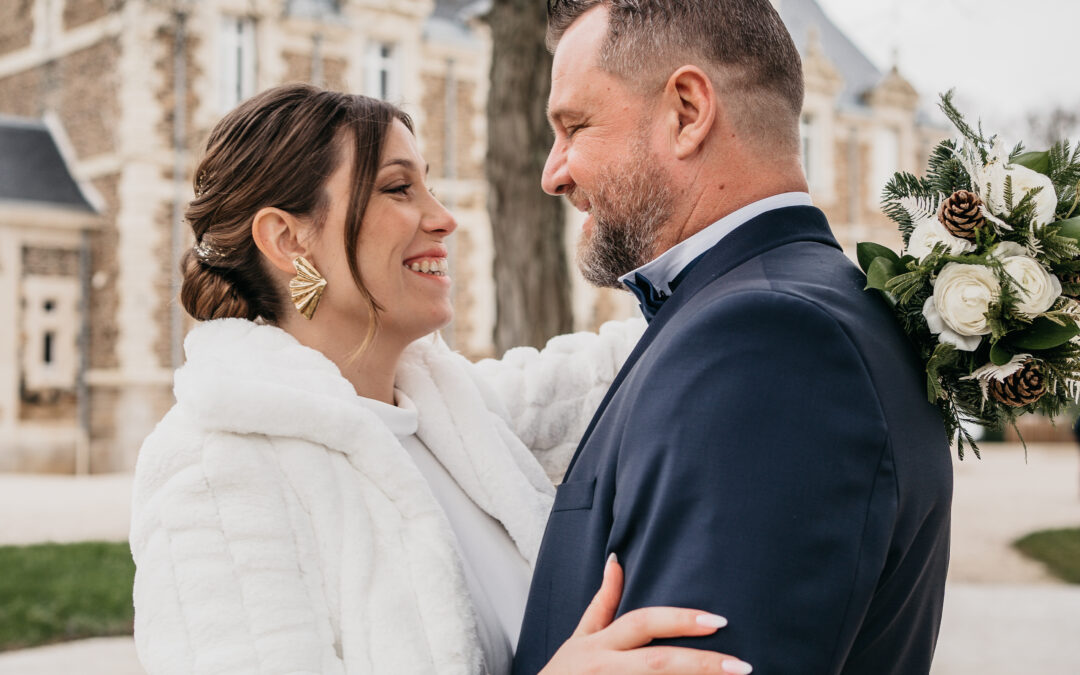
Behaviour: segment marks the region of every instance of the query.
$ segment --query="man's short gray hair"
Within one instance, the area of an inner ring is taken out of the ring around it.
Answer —
[[[596,6],[606,6],[609,16],[608,36],[601,49],[600,65],[607,71],[643,88],[662,87],[672,72],[683,65],[697,65],[708,73],[720,96],[731,102],[740,103],[743,126],[759,134],[791,136],[798,146],[798,120],[803,106],[804,88],[801,59],[789,32],[769,0],[548,0],[548,46],[553,51],[565,32],[582,14]]]

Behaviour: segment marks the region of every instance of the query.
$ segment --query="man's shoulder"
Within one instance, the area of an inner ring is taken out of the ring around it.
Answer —
[[[837,248],[814,241],[795,241],[762,252],[734,268],[712,278],[695,292],[680,309],[679,314],[705,314],[688,325],[699,324],[701,319],[728,320],[726,314],[762,311],[757,305],[789,304],[802,305],[858,333],[877,332],[902,337],[899,325],[890,309],[878,293],[866,290],[866,277],[849,258]]]

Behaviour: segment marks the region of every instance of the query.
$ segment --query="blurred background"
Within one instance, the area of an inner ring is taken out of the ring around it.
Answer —
[[[533,0],[0,0],[0,673],[139,673],[131,642],[131,560],[125,544],[131,472],[142,440],[172,403],[171,372],[183,362],[182,340],[191,323],[177,304],[179,256],[193,243],[181,216],[192,193],[192,173],[213,123],[244,98],[275,84],[298,81],[386,98],[412,114],[436,195],[456,214],[460,227],[450,242],[456,318],[443,335],[468,357],[496,356],[514,344],[540,345],[551,336],[635,313],[630,294],[588,288],[572,269],[578,215],[539,189],[539,175],[551,140],[544,114],[551,61],[543,46],[544,3]],[[900,239],[877,205],[881,188],[895,170],[919,173],[929,149],[952,133],[935,107],[938,94],[955,86],[960,109],[1006,138],[1040,150],[1061,137],[1080,138],[1080,87],[1073,76],[1071,36],[1080,14],[1075,0],[774,0],[802,54],[808,92],[802,123],[804,164],[814,198],[849,254],[864,239],[897,246]],[[1080,534],[1080,454],[1068,418],[1029,421],[1022,430],[1031,447],[1027,454],[1012,434],[983,441],[984,457],[957,463],[954,557],[936,673],[1080,673],[1080,593]]]

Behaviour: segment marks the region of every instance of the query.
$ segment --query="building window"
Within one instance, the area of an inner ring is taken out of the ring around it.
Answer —
[[[396,50],[393,44],[381,42],[371,42],[368,46],[365,62],[365,94],[372,97],[395,102],[399,97],[399,75],[397,65]]]
[[[53,351],[53,346],[55,338],[55,332],[49,331],[43,335],[42,356],[42,361],[46,366],[50,365],[54,362]]]
[[[815,186],[817,178],[815,167],[815,162],[817,161],[815,149],[816,144],[814,122],[813,118],[809,115],[801,117],[800,124],[802,165],[809,187],[813,190]]]
[[[256,92],[256,54],[255,23],[253,19],[242,17],[224,17],[221,24],[220,43],[220,62],[221,84],[220,107],[223,112],[228,111]]]
[[[288,16],[306,18],[318,20],[324,20],[331,17],[339,16],[341,12],[341,4],[340,0],[288,0],[286,8],[286,12]]]
[[[78,344],[80,287],[77,279],[70,277],[29,275],[23,279],[23,308],[21,332],[26,337],[22,351],[22,375],[27,391],[37,391],[57,389],[70,390],[75,387],[78,363]]]
[[[871,168],[872,183],[870,187],[872,193],[868,195],[868,202],[876,207],[880,201],[883,189],[892,178],[895,173],[901,169],[899,165],[900,154],[899,145],[899,134],[896,129],[888,127],[876,129],[873,139]]]

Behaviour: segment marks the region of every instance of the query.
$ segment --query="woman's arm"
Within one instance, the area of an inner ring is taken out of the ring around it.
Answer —
[[[609,387],[646,327],[645,321],[639,318],[605,323],[597,333],[582,332],[554,337],[542,350],[526,347],[510,349],[500,360],[486,359],[475,364],[472,370],[482,386],[493,392],[501,414],[506,418],[514,432],[535,455],[554,482],[560,480],[578,442]]]
[[[344,673],[342,662],[335,652],[333,634],[320,590],[318,563],[298,551],[294,529],[298,524],[295,495],[287,489],[268,440],[217,435],[186,451],[192,461],[178,468],[173,448],[155,447],[157,432],[145,444],[136,480],[131,545],[137,568],[134,590],[136,644],[143,665],[149,673]]]

